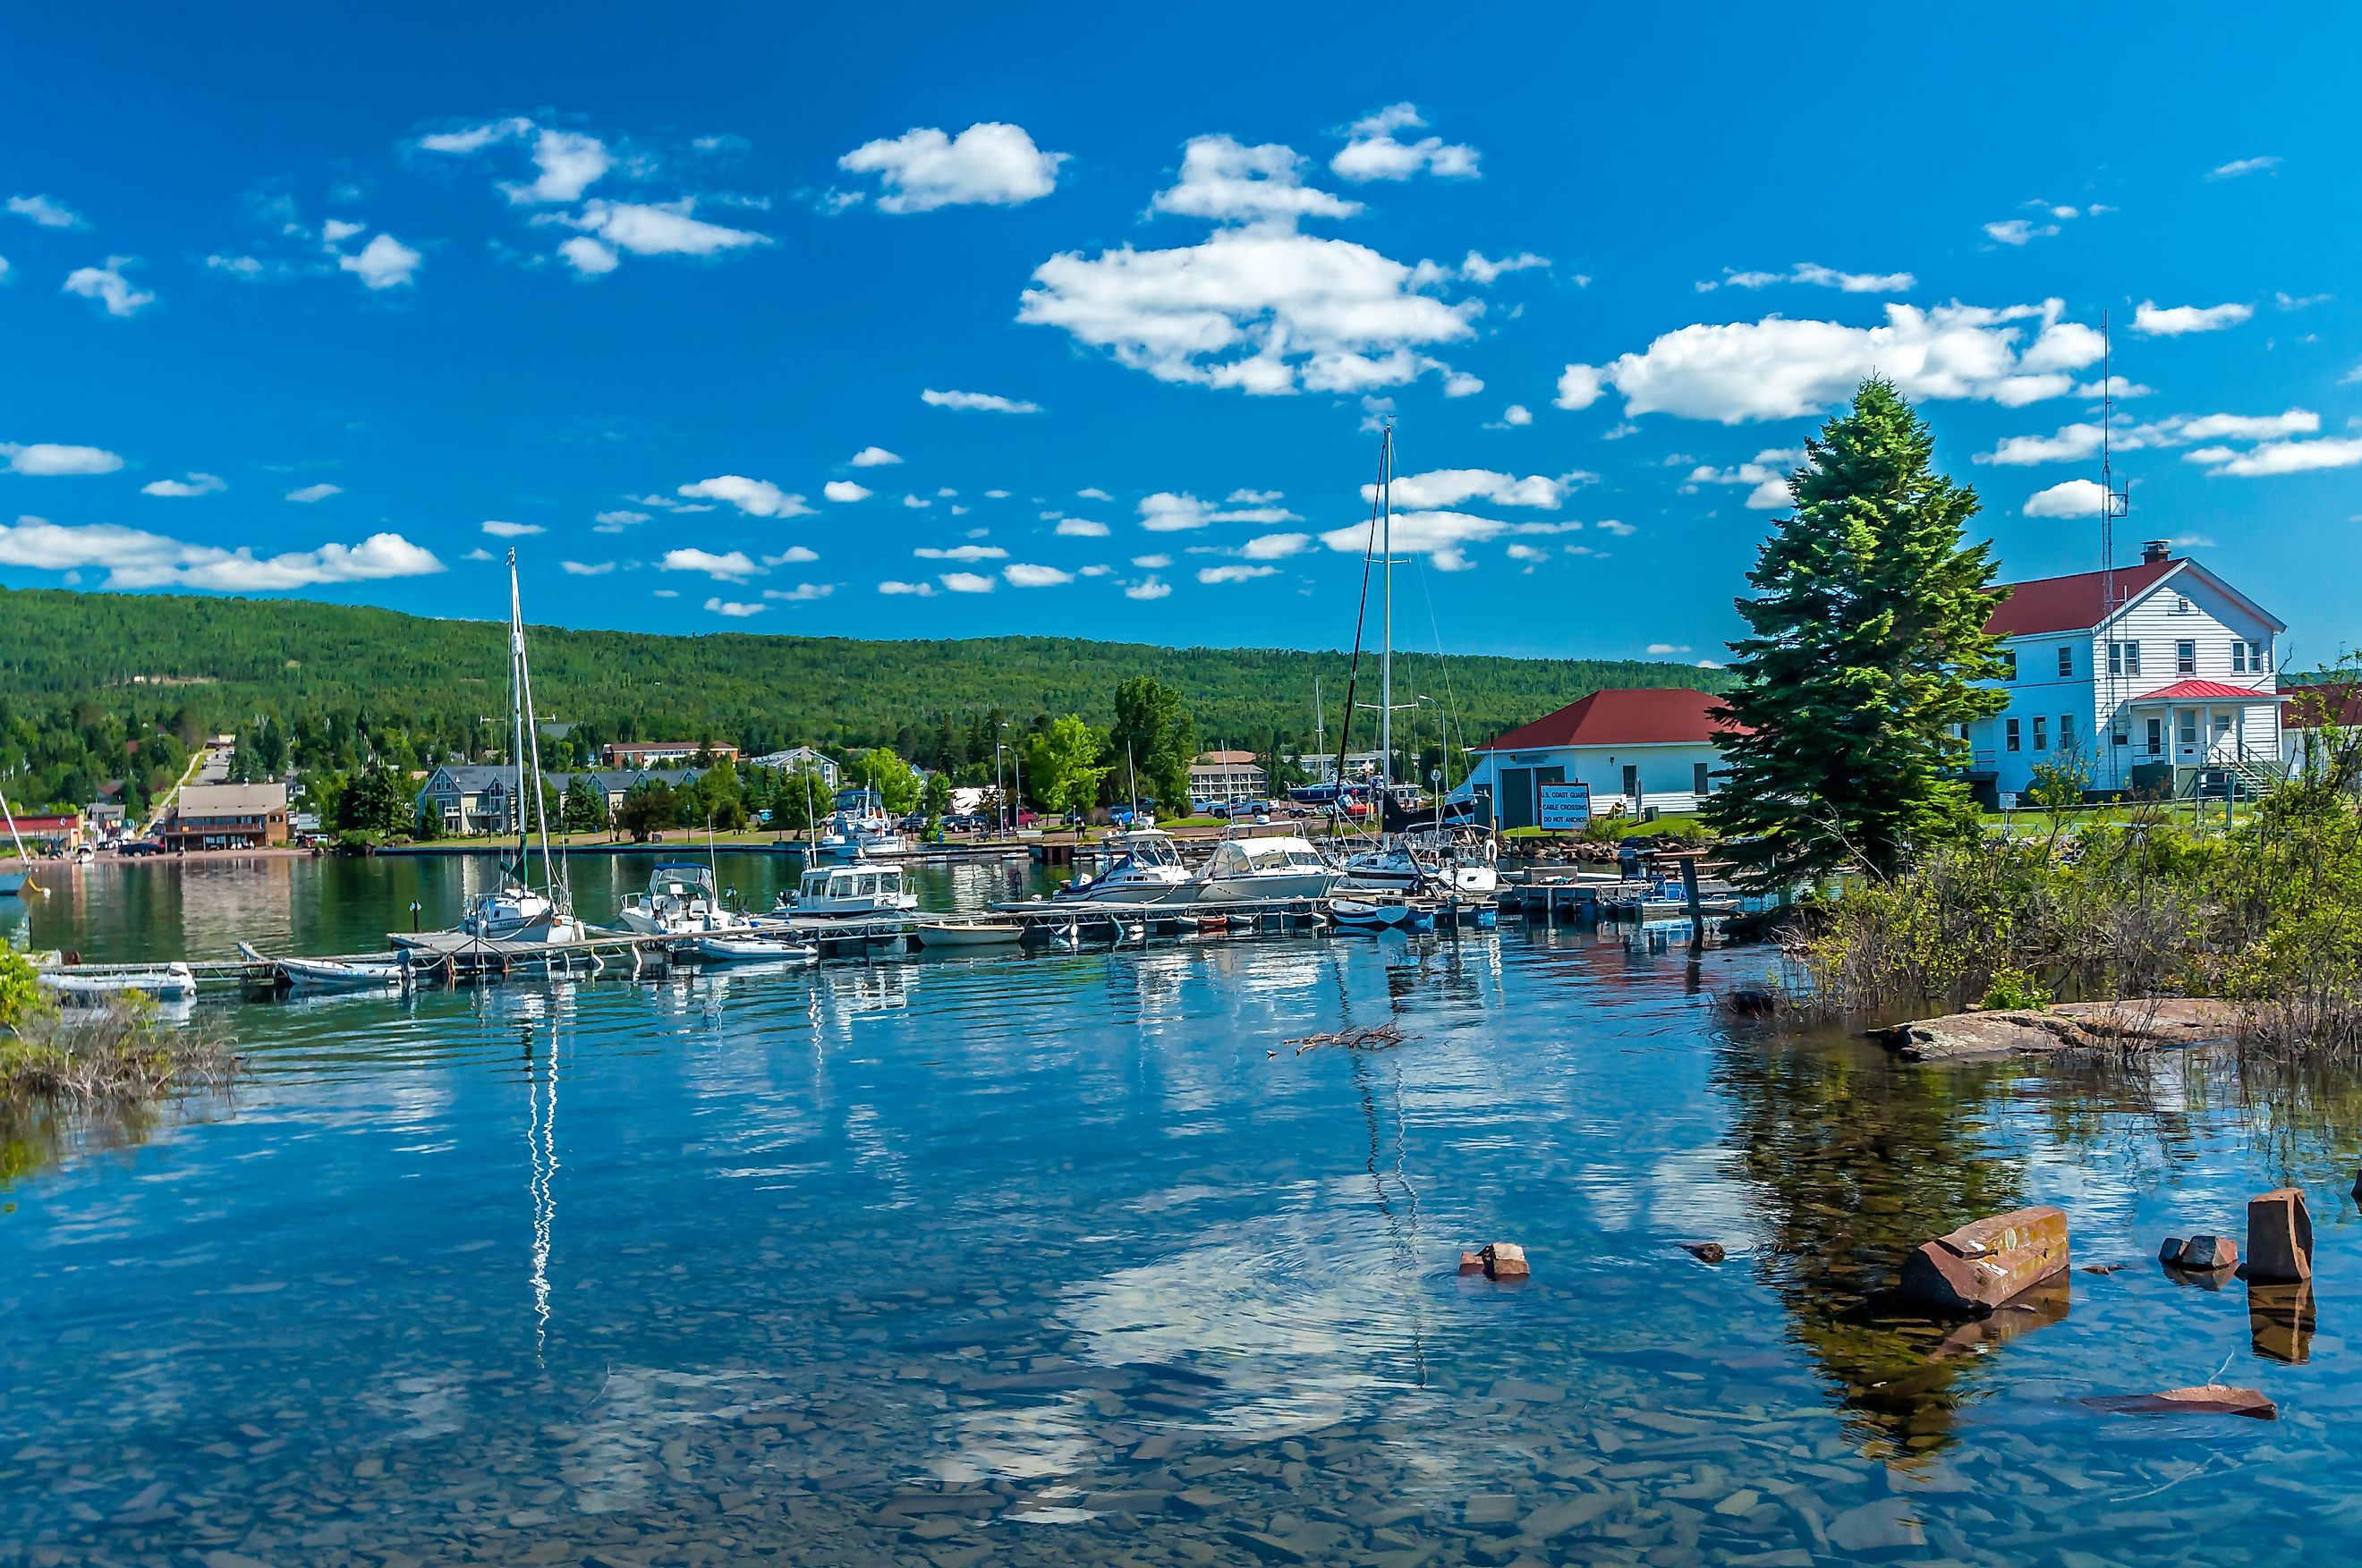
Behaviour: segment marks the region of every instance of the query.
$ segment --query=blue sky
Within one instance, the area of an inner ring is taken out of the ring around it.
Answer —
[[[2119,558],[2149,536],[2180,540],[2287,620],[2300,664],[2362,640],[2351,582],[2362,499],[2362,337],[2351,12],[2242,19],[2192,7],[1982,9],[1971,28],[1890,8],[1683,14],[1548,6],[1441,27],[1432,8],[1232,7],[1109,16],[1104,8],[840,10],[423,6],[28,14],[11,24],[20,71],[0,110],[0,583],[285,593],[443,615],[503,614],[496,556],[515,543],[535,620],[641,629],[949,636],[1020,630],[1205,644],[1348,642],[1378,418],[1398,431],[1405,644],[1474,652],[1715,658],[1804,433],[1873,367],[1917,397],[2014,576],[2096,566],[2097,325],[2114,325],[2118,477],[2133,492]]]

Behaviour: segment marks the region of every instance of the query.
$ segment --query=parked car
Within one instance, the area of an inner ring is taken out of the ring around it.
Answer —
[[[1139,808],[1136,812],[1131,806],[1120,806],[1110,809],[1110,822],[1119,828],[1129,830],[1135,827],[1144,828],[1154,826],[1155,818],[1153,812],[1145,807]]]
[[[164,845],[151,839],[134,839],[124,842],[117,852],[125,856],[137,856],[158,855],[165,852]]]
[[[1020,829],[1032,828],[1041,821],[1040,816],[1030,808],[1021,808],[1017,813],[1015,825]]]

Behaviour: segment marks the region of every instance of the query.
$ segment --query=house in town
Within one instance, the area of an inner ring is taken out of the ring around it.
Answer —
[[[26,845],[29,852],[53,855],[73,851],[86,840],[86,823],[83,813],[14,813],[12,819],[16,838]],[[5,855],[12,846],[5,832],[0,832],[0,855]]]
[[[2235,775],[2257,791],[2268,785],[2282,757],[2281,709],[2275,670],[2276,641],[2286,625],[2203,565],[2153,541],[2136,565],[2014,584],[1987,621],[2013,668],[2001,685],[2009,699],[2000,714],[1962,727],[1970,754],[1968,779],[1990,806],[2026,793],[2037,765],[2047,762],[2080,769],[2092,791],[2182,794],[2205,776]]]
[[[516,831],[514,774],[513,769],[502,764],[444,764],[430,772],[415,800],[421,815],[431,810],[439,815],[444,833],[454,835],[475,834],[506,835]]]
[[[1220,750],[1198,754],[1190,763],[1188,789],[1192,801],[1200,805],[1231,804],[1263,798],[1266,787],[1264,772],[1255,762],[1253,752]]]
[[[1453,799],[1476,801],[1477,819],[1507,828],[1537,826],[1538,785],[1556,783],[1588,784],[1594,811],[1691,810],[1714,791],[1723,764],[1719,743],[1730,727],[1713,717],[1722,699],[1694,688],[1606,688],[1471,750],[1472,772],[1453,792]]]
[[[283,844],[289,839],[290,824],[286,786],[283,783],[190,784],[180,791],[167,813],[158,838],[167,850],[257,849]]]
[[[608,743],[602,750],[602,762],[609,769],[648,769],[670,762],[685,762],[709,751],[714,759],[735,762],[740,754],[737,746],[693,741],[621,741]]]
[[[810,746],[798,746],[764,754],[748,760],[747,765],[781,772],[809,771],[816,774],[832,793],[839,787],[841,780],[839,763]]]
[[[579,773],[554,773],[546,775],[551,791],[562,802],[577,777],[586,778],[603,796],[607,813],[611,818],[631,789],[647,776],[642,770],[625,769],[587,770]]]

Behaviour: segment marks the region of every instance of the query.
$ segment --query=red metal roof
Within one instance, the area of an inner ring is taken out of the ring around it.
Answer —
[[[2315,729],[2325,719],[2345,729],[2362,724],[2362,683],[2323,683],[2293,688],[2282,694],[2282,724],[2288,729]]]
[[[1604,747],[1713,742],[1733,727],[1710,717],[1723,699],[1692,688],[1614,688],[1602,690],[1474,749],[1481,751],[1540,750],[1571,747]]]
[[[2272,694],[2204,679],[2186,679],[2132,698],[2131,701],[2235,699],[2250,702],[2271,699]]]
[[[2009,598],[1992,613],[1985,629],[1989,634],[2008,637],[2094,629],[2106,614],[2107,573],[2092,572],[2009,585]],[[2183,564],[2181,557],[2119,567],[2114,573],[2115,609],[2120,607]]]

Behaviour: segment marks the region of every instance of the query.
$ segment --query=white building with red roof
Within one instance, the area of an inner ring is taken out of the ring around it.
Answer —
[[[1634,813],[1645,806],[1687,812],[1714,789],[1723,764],[1718,740],[1730,728],[1715,718],[1721,698],[1692,688],[1614,688],[1601,690],[1472,750],[1473,770],[1453,796],[1486,800],[1501,828],[1536,826],[1540,785],[1580,783],[1589,786],[1593,810],[1604,814],[1620,805]]]
[[[2202,778],[2230,775],[2259,787],[2282,756],[2274,644],[2286,625],[2211,571],[2158,542],[2147,545],[2136,565],[2014,584],[1987,622],[2015,666],[2003,712],[1963,729],[1971,754],[1970,779],[1983,792],[2020,795],[2031,787],[2035,766],[2045,762],[2074,763],[2088,773],[2092,789],[2186,789]]]

